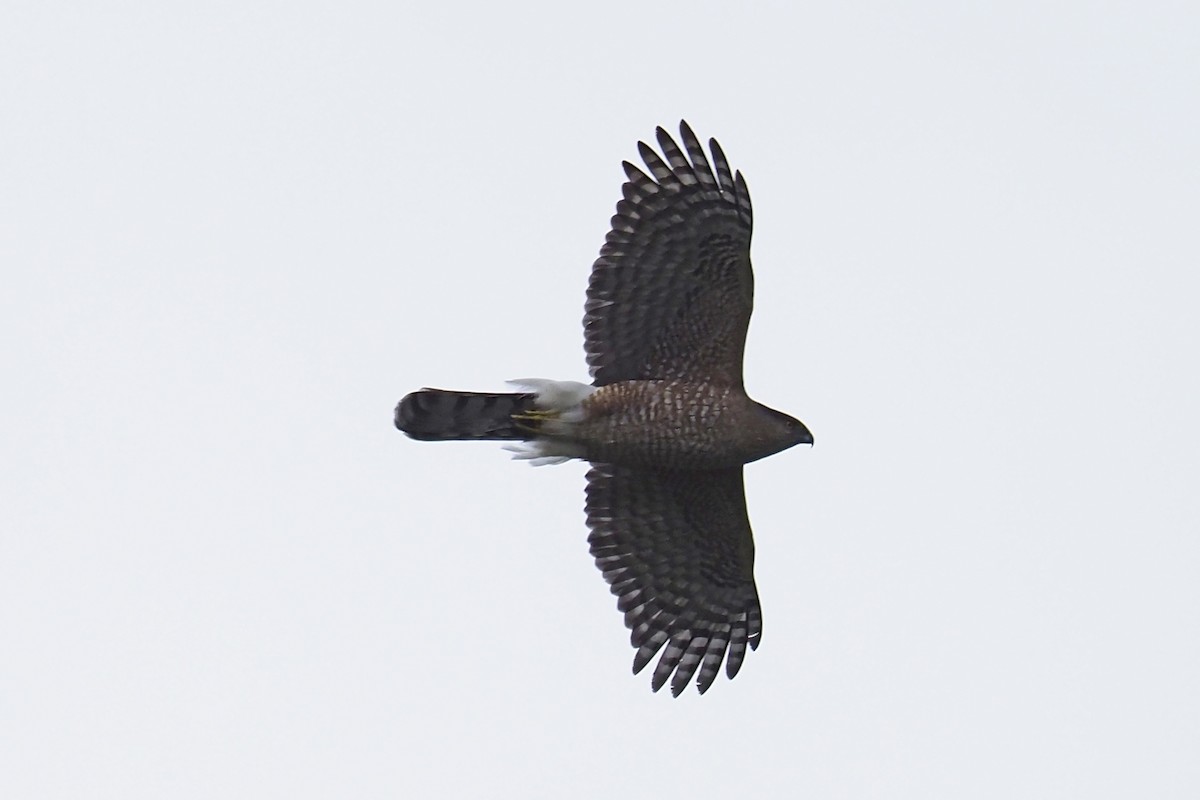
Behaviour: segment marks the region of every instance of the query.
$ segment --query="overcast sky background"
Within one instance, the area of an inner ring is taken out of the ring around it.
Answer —
[[[0,331],[2,335],[0,567],[0,795],[7,798],[792,796],[833,798],[1196,797],[1200,792],[1200,450],[1196,442],[1200,183],[1200,14],[1193,3],[794,4],[786,10],[729,11],[726,4],[593,4],[271,3],[5,3],[0,16]],[[413,443],[391,427],[395,400],[421,385],[490,390],[517,376],[586,379],[580,322],[586,282],[638,141],[683,119],[721,143],[754,197],[757,299],[744,368],[750,394],[807,422],[817,441],[746,468],[765,635],[736,680],[674,700],[631,675],[628,633],[587,551],[581,463],[533,470],[491,445]]]

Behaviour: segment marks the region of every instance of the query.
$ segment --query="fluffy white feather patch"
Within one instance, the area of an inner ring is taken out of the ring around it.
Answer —
[[[572,424],[583,420],[582,402],[595,391],[595,387],[585,383],[532,378],[508,381],[511,386],[535,394],[534,405],[538,411],[551,412],[549,416],[541,422],[542,430],[551,436],[520,442],[514,442],[504,445],[504,449],[512,453],[514,459],[529,461],[533,467],[558,464],[583,456],[583,449],[567,440]]]
[[[568,422],[579,421],[583,416],[579,405],[596,390],[592,385],[574,381],[561,381],[533,378],[527,378],[508,381],[508,384],[535,394],[535,406],[540,410],[558,412],[561,419]]]
[[[550,442],[536,441],[515,442],[503,445],[503,449],[512,453],[513,460],[527,460],[534,467],[560,464],[570,460],[574,456],[558,454],[551,454],[546,446]]]

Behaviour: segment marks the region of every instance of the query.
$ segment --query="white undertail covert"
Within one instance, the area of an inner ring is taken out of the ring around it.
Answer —
[[[503,446],[517,460],[528,460],[533,467],[560,464],[583,455],[582,447],[559,437],[569,437],[572,426],[584,419],[583,401],[597,389],[593,386],[575,381],[560,381],[536,378],[525,378],[507,381],[510,386],[535,394],[534,404],[537,412],[544,412],[546,416],[539,420],[539,428],[548,435],[527,441],[514,442]]]

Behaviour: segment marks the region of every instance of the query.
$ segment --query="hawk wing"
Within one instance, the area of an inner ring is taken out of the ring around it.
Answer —
[[[657,128],[657,139],[666,160],[641,141],[638,149],[653,178],[628,162],[622,163],[627,176],[608,235],[590,276],[584,320],[587,360],[596,386],[633,379],[695,379],[741,387],[743,349],[753,302],[753,278],[749,255],[753,214],[747,186],[740,172],[733,174],[718,142],[710,139],[713,167],[687,122],[680,122],[685,154],[663,128]]]
[[[632,671],[639,673],[660,649],[664,649],[652,676],[652,688],[657,692],[671,676],[671,694],[680,695],[699,666],[698,689],[703,694],[716,678],[723,657],[730,679],[738,673],[748,647],[756,649],[761,635],[761,612],[753,575],[754,545],[747,514],[741,468],[713,471],[662,471],[596,463],[588,473],[586,510],[592,556],[617,597],[636,652]]]

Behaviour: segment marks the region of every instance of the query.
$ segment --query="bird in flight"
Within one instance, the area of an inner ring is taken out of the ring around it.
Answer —
[[[632,668],[636,675],[660,653],[650,682],[655,692],[668,683],[677,697],[694,678],[701,695],[711,686],[723,663],[730,679],[761,640],[761,611],[753,574],[754,546],[744,494],[743,465],[814,439],[802,422],[749,399],[743,384],[743,353],[753,302],[753,277],[750,259],[752,208],[745,179],[732,170],[716,139],[709,139],[710,158],[686,121],[680,123],[682,147],[661,127],[656,130],[659,152],[640,141],[637,146],[648,171],[624,161],[625,180],[608,235],[590,275],[584,314],[584,342],[592,383],[538,379],[514,381],[516,392],[496,394],[424,388],[405,396],[395,409],[395,427],[417,440],[505,440],[515,456],[539,465],[578,459],[589,461],[585,504],[591,554],[617,599],[636,650]]]

